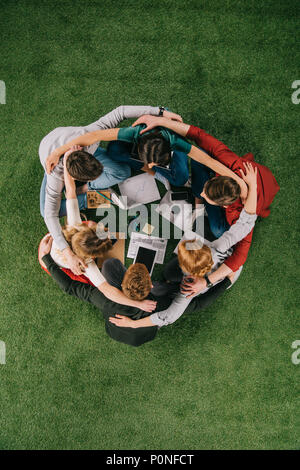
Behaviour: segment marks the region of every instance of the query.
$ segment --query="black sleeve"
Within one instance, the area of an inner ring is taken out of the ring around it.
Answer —
[[[186,312],[192,312],[203,309],[207,307],[213,303],[218,297],[222,295],[225,291],[231,284],[230,280],[226,277],[224,280],[209,289],[208,291],[201,295],[198,295],[189,305],[186,310]]]
[[[55,281],[62,290],[70,295],[77,297],[84,301],[91,302],[91,297],[95,290],[99,290],[95,287],[78,281],[73,280],[55,263],[50,254],[43,256],[42,260],[45,264],[50,274]]]
[[[123,314],[128,316],[132,316],[137,313],[139,309],[115,303],[107,298],[105,296],[99,289],[94,286],[73,280],[55,263],[50,254],[43,256],[42,259],[51,275],[60,288],[65,292],[80,299],[88,302],[94,305],[102,311],[104,318],[107,318],[115,313]]]

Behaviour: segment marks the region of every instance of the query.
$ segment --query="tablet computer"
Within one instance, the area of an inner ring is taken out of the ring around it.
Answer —
[[[137,251],[135,259],[134,258],[134,263],[141,263],[145,265],[151,277],[155,262],[156,257],[157,253],[157,250],[155,250],[144,245],[140,244]]]

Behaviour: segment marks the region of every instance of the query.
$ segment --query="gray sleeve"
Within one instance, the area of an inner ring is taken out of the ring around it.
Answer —
[[[124,106],[122,105],[102,117],[97,121],[85,127],[85,132],[92,132],[101,129],[105,129],[116,128],[123,120],[133,118],[137,118],[145,114],[157,116],[159,115],[159,107],[143,106]]]
[[[216,251],[224,253],[230,249],[234,245],[240,241],[248,235],[254,227],[257,216],[256,214],[249,214],[243,209],[236,223],[231,226],[229,230],[224,233],[221,237],[210,243],[210,247],[215,249]]]
[[[61,197],[64,186],[64,181],[54,176],[53,172],[49,175],[47,175],[47,179],[45,201],[44,219],[46,224],[49,231],[56,243],[59,249],[62,250],[68,247],[68,244],[64,237],[59,220],[59,213],[61,201]]]
[[[152,323],[160,327],[173,323],[182,315],[189,304],[194,298],[188,298],[183,295],[184,294],[178,293],[172,303],[166,310],[155,313],[150,316]]]

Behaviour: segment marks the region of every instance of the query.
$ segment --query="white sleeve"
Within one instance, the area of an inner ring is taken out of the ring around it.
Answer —
[[[257,216],[256,214],[249,214],[243,209],[240,214],[239,218],[236,223],[232,225],[228,231],[227,231],[219,238],[210,243],[210,247],[215,249],[216,251],[224,253],[230,249],[234,245],[240,241],[248,235],[254,227]]]
[[[88,266],[84,274],[96,287],[105,282],[106,282],[106,280],[96,264],[95,261],[88,262]]]
[[[82,220],[81,220],[78,202],[77,198],[72,198],[74,199],[67,199],[66,202],[67,220],[67,224],[71,226],[78,225],[76,224],[81,224]]]
[[[155,313],[150,316],[152,323],[160,327],[173,323],[182,315],[189,304],[193,299],[193,297],[189,298],[179,292],[176,296],[169,307],[166,310]]]

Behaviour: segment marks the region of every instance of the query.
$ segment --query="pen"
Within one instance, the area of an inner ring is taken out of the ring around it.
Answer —
[[[111,202],[112,202],[111,199],[106,196],[97,190],[95,191],[104,198]]]

